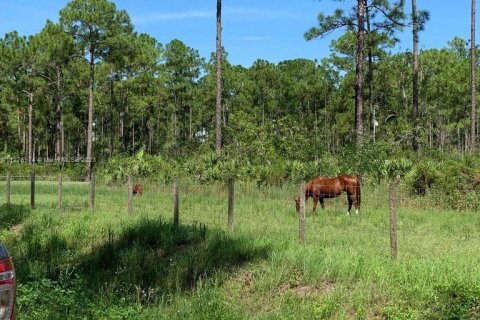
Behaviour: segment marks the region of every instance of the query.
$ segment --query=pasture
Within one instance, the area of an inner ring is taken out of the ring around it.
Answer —
[[[418,199],[414,200],[401,193],[398,211],[398,261],[390,260],[387,186],[363,186],[361,215],[346,216],[346,196],[326,200],[326,209],[317,208],[317,215],[311,215],[312,201],[307,202],[306,246],[298,244],[298,219],[293,198],[298,190],[298,185],[256,188],[254,184],[237,182],[236,186],[234,234],[227,234],[227,189],[223,184],[202,185],[180,182],[180,227],[172,226],[172,187],[168,184],[146,184],[142,196],[135,196],[133,214],[127,214],[127,186],[97,185],[96,208],[92,213],[88,208],[89,184],[78,182],[63,182],[63,209],[57,209],[57,182],[38,181],[37,185],[36,210],[29,210],[30,193],[29,182],[12,182],[12,206],[1,205],[0,239],[6,243],[15,260],[19,285],[18,319],[322,319],[480,319],[480,216],[478,212],[454,211],[433,207]]]

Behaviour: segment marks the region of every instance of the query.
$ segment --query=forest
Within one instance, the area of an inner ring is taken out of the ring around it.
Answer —
[[[385,160],[400,159],[423,165],[420,180],[434,179],[450,165],[437,162],[464,163],[460,168],[453,168],[453,174],[465,177],[458,183],[475,185],[480,172],[475,150],[478,127],[471,97],[476,81],[471,81],[472,50],[467,39],[452,38],[445,48],[418,50],[399,51],[397,35],[401,32],[419,31],[428,26],[428,11],[418,10],[411,14],[404,11],[405,2],[374,1],[364,8],[361,17],[355,7],[351,12],[336,11],[332,16],[318,15],[319,25],[305,31],[306,40],[322,38],[333,29],[342,28],[345,34],[330,41],[331,55],[320,60],[296,59],[273,63],[259,59],[249,67],[229,64],[228,47],[221,50],[221,59],[215,58],[215,52],[208,58],[178,39],[163,44],[148,35],[136,32],[127,12],[119,9],[111,1],[74,0],[59,12],[59,22],[46,21],[44,28],[34,35],[24,36],[12,30],[0,40],[0,130],[2,163],[38,163],[54,162],[74,169],[77,179],[89,178],[89,160],[109,181],[126,179],[125,172],[131,171],[140,176],[159,174],[165,179],[179,171],[204,179],[220,179],[226,172],[263,181],[307,178],[315,174],[333,175],[343,171],[377,179],[381,176]],[[221,111],[216,118],[217,60],[221,60]],[[216,119],[221,124],[221,152],[215,151]],[[362,38],[360,50],[358,46],[360,31]]]
[[[178,38],[163,44],[150,35],[137,32],[128,13],[109,0],[71,0],[59,13],[57,21],[49,21],[34,35],[23,35],[14,30],[0,38],[0,189],[6,192],[0,204],[0,241],[10,250],[15,270],[16,300],[0,295],[0,318],[4,319],[6,301],[21,319],[266,319],[480,319],[480,161],[477,112],[477,50],[474,26],[469,39],[453,37],[444,48],[421,49],[422,31],[429,27],[429,7],[417,7],[415,0],[407,13],[405,0],[354,0],[349,11],[339,9],[328,15],[317,11],[318,24],[304,31],[302,41],[319,41],[330,48],[329,56],[313,60],[301,58],[272,62],[259,58],[249,66],[231,64],[228,46],[222,46],[222,0],[217,0],[215,50],[207,58]],[[331,177],[342,174],[358,176],[355,214],[347,214],[346,196],[322,200],[326,192],[320,193],[321,204],[315,213],[303,183],[317,176]],[[412,49],[400,50],[399,34],[412,33]],[[475,0],[471,3],[471,25],[475,26]],[[332,31],[342,30],[339,37],[330,37]],[[143,190],[134,196],[134,187]]]

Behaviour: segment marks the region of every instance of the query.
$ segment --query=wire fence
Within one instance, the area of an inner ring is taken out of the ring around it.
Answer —
[[[5,190],[5,202],[26,205],[30,202],[31,208],[57,209],[73,211],[90,210],[96,212],[111,210],[120,216],[128,217],[129,214],[161,217],[167,221],[172,221],[177,224],[200,225],[235,232],[242,232],[253,234],[257,237],[277,237],[290,241],[310,242],[312,237],[327,236],[316,234],[319,226],[326,223],[325,216],[329,217],[333,228],[341,228],[345,226],[345,217],[349,203],[347,194],[343,193],[336,197],[326,193],[317,194],[324,198],[324,209],[319,202],[314,214],[312,199],[307,199],[299,215],[295,200],[304,188],[300,183],[290,183],[272,186],[260,186],[252,181],[235,181],[201,184],[187,180],[177,180],[168,183],[143,181],[130,176],[127,184],[109,185],[95,184],[95,178],[90,182],[72,180],[63,175],[47,175],[37,176],[33,174],[29,176],[15,175],[0,176],[0,184]],[[412,189],[402,186],[381,184],[377,185],[369,184],[361,187],[360,217],[375,211],[385,212],[385,219],[371,226],[371,232],[386,238],[389,230],[392,253],[392,258],[396,259],[397,214],[404,215],[413,210],[436,211],[444,210],[477,211],[480,207],[480,197],[464,193],[459,206],[445,206],[448,197],[462,197],[458,191],[445,195],[436,190]],[[134,194],[134,184],[141,184],[142,194]],[[356,203],[352,201],[352,215]],[[408,235],[408,227],[401,232]],[[416,223],[407,221],[407,225]]]
[[[248,216],[258,211],[272,210],[272,214],[290,214],[295,213],[295,203],[294,199],[298,194],[298,183],[287,183],[282,185],[268,186],[258,186],[255,182],[235,181],[235,192],[234,205],[235,211],[241,212]],[[419,188],[414,189],[399,185],[397,189],[397,202],[399,207],[414,209],[450,209],[460,211],[476,211],[480,209],[480,197],[478,192],[471,192],[459,190],[452,190],[446,193],[440,190]],[[192,212],[191,216],[208,216],[207,211],[214,216],[218,213],[224,216],[228,205],[228,183],[217,183],[201,184],[191,181],[179,181],[178,186],[180,197],[179,206],[181,211]],[[63,175],[35,175],[35,195],[42,203],[59,201],[59,189],[62,189],[62,200],[67,201],[73,198],[78,200],[83,199],[82,203],[88,203],[91,190],[95,185],[90,182],[75,180]],[[378,209],[388,208],[389,204],[388,184],[381,185],[369,185],[361,187],[361,208]],[[11,201],[24,200],[31,191],[28,187],[32,182],[32,176],[26,175],[2,175],[0,179],[0,183],[5,190],[9,179]],[[157,183],[147,182],[133,178],[134,182],[144,185],[146,197],[157,196],[167,202],[173,201],[173,182],[165,183],[161,182]],[[327,209],[340,210],[345,213],[348,206],[348,198],[345,192],[335,197],[325,192],[319,197],[324,197],[324,204]],[[111,191],[120,194],[124,188],[126,209],[128,201],[128,184],[110,186],[106,185],[100,185],[100,193]],[[307,199],[306,208],[307,214],[312,210],[313,202],[311,197]],[[316,211],[322,211],[321,204],[319,199]]]

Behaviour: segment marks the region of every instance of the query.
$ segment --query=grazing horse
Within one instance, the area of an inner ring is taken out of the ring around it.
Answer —
[[[360,208],[361,192],[359,179],[355,176],[341,175],[334,178],[316,177],[304,185],[305,199],[305,203],[311,196],[313,199],[313,212],[315,212],[317,205],[319,199],[320,201],[321,207],[324,208],[324,198],[334,198],[345,192],[347,193],[348,203],[348,210],[347,215],[350,215],[352,204],[355,206],[355,213],[358,214]],[[295,199],[297,212],[300,212],[300,198],[298,195]]]
[[[133,195],[142,195],[143,193],[143,186],[140,184],[134,184],[133,187]]]

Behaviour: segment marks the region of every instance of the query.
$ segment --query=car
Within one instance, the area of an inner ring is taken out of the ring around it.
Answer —
[[[10,320],[15,319],[15,312],[16,290],[16,280],[14,266],[10,257],[7,250],[2,242],[0,242],[0,320]]]

